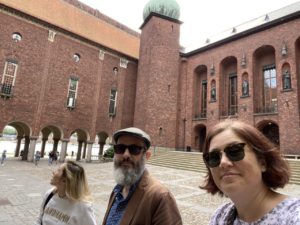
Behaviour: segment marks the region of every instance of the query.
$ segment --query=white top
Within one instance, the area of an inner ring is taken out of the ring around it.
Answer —
[[[233,225],[300,225],[300,199],[292,198],[287,198],[276,206],[270,212],[266,214],[261,218],[254,222],[248,223],[242,220],[237,217],[234,221]],[[225,224],[229,216],[230,211],[232,211],[234,204],[231,202],[223,205],[217,209],[214,215],[213,215],[209,224],[212,225],[221,225]]]
[[[41,225],[41,219],[44,225],[67,225],[65,224],[72,225],[96,225],[96,222],[93,209],[91,203],[80,201],[76,202],[72,202],[66,198],[61,198],[55,193],[47,204],[44,211],[43,210],[46,198],[54,190],[52,189],[47,191],[40,209],[40,213],[36,222],[35,225]]]

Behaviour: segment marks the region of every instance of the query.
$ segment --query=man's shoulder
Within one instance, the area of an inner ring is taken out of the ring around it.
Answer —
[[[146,171],[142,180],[142,185],[145,189],[147,192],[159,194],[170,193],[169,189],[157,179],[150,174],[148,173],[150,172]]]

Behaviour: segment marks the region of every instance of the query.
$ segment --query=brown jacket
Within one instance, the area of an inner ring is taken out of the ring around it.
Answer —
[[[121,220],[120,225],[182,225],[182,220],[174,198],[168,189],[156,180],[152,178],[146,169],[137,188],[129,201],[122,219]],[[115,195],[113,192],[110,197],[107,210],[102,224],[105,225],[110,210],[112,206]]]

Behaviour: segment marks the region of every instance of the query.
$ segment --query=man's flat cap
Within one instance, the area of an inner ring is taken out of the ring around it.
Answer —
[[[118,139],[118,138],[124,135],[133,136],[138,138],[144,141],[148,150],[151,145],[151,141],[150,137],[147,133],[140,129],[135,127],[130,127],[128,128],[123,129],[116,131],[113,135],[113,139],[116,144]]]

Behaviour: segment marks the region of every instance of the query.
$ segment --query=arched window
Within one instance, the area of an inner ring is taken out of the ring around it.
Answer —
[[[291,88],[291,76],[289,70],[285,70],[283,73],[282,78],[283,90],[290,90]]]
[[[22,40],[22,35],[20,33],[16,32],[15,31],[12,35],[12,39],[16,42],[18,42]]]

